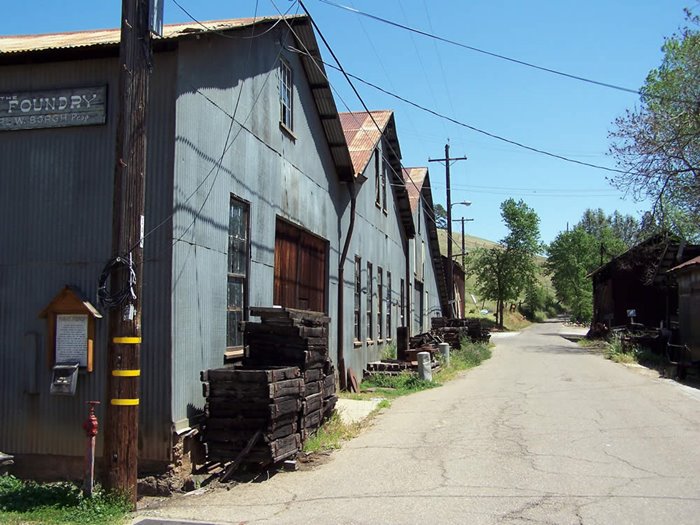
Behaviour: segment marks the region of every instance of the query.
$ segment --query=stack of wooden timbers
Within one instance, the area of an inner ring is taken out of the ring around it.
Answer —
[[[476,343],[488,343],[490,339],[490,333],[489,329],[483,326],[480,319],[464,318],[450,318],[439,317],[431,319],[431,333],[450,345],[451,348],[459,348],[462,338],[467,338]]]
[[[251,315],[261,317],[260,323],[246,322],[243,328],[247,353],[242,365],[211,370],[203,372],[204,394],[207,399],[203,435],[209,461],[245,463],[263,466],[276,463],[294,456],[300,451],[303,444],[320,426],[324,419],[330,417],[337,401],[334,370],[328,351],[328,319],[322,313],[280,308],[251,308]]]

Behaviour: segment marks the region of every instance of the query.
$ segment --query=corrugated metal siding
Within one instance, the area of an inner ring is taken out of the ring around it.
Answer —
[[[0,447],[5,452],[83,455],[84,434],[80,426],[85,418],[87,400],[105,400],[107,319],[96,322],[95,370],[92,374],[80,373],[76,397],[49,396],[50,371],[47,364],[45,323],[37,315],[66,284],[73,284],[94,302],[98,277],[111,252],[113,158],[116,117],[116,60],[86,61],[4,67],[0,79],[0,92],[15,90],[34,90],[81,85],[108,85],[108,113],[106,126],[6,132],[0,134],[0,240],[0,354],[2,358],[2,379],[0,393]],[[167,120],[172,118],[171,111],[160,114],[153,112],[149,120],[154,132],[148,140],[152,150],[163,154],[168,150]],[[33,372],[32,354],[21,347],[26,333],[38,334],[37,394],[26,394]],[[144,397],[143,413],[152,413],[164,405],[161,392]],[[168,163],[153,156],[149,165],[161,175],[148,182],[149,187],[167,171]],[[145,310],[151,301],[148,296],[156,287],[150,283],[144,290]],[[154,208],[153,215],[162,216],[164,212],[149,197],[149,206]],[[155,357],[145,356],[144,373],[149,363]],[[155,80],[158,90],[169,84]],[[150,328],[143,331],[146,339],[152,338]],[[97,416],[102,418],[105,410],[101,406]],[[152,221],[150,209],[146,221]],[[158,56],[156,66],[163,61]]]
[[[103,398],[105,370],[104,347],[106,323],[97,321],[96,365],[93,374],[80,374],[77,395],[71,398],[52,397],[48,393],[50,378],[45,347],[46,342],[45,323],[37,315],[66,284],[77,285],[90,299],[95,297],[97,278],[110,252],[111,238],[111,167],[114,154],[112,125],[92,127],[5,132],[0,135],[1,181],[0,206],[0,353],[3,357],[1,406],[0,447],[3,451],[23,453],[82,454],[83,434],[81,424],[85,417],[85,400]],[[113,66],[100,61],[5,68],[0,76],[0,91],[44,89],[49,88],[111,83]],[[30,332],[40,335],[38,394],[25,394],[31,371],[21,347],[24,334]],[[114,93],[109,91],[108,122],[114,121]]]
[[[172,262],[172,222],[169,218],[173,210],[173,183],[175,100],[175,83],[177,64],[177,53],[157,54],[151,81],[148,114],[148,160],[146,186],[145,231],[150,233],[144,242],[144,254],[146,261],[143,278],[143,343],[141,350],[140,454],[141,458],[159,460],[169,459],[171,454],[172,415],[170,405],[172,385],[171,366],[172,344],[171,282]]]
[[[232,194],[250,204],[250,269],[248,284],[250,306],[271,306],[273,301],[275,219],[281,217],[329,241],[329,297],[337,297],[338,216],[347,205],[347,195],[341,191],[338,176],[303,68],[297,55],[282,51],[294,73],[294,139],[279,127],[278,72],[279,39],[289,37],[286,26],[281,25],[269,34],[256,39],[248,60],[250,41],[225,39],[215,36],[194,42],[182,42],[179,51],[174,194],[175,202],[174,235],[178,240],[174,246],[172,283],[173,299],[173,386],[172,409],[176,422],[190,418],[204,407],[198,371],[222,365],[225,346],[226,322],[226,277],[229,198]],[[222,154],[240,88],[244,90],[236,114],[236,120],[245,125],[234,124],[231,135],[232,144],[224,157],[220,168],[215,167]],[[331,317],[336,314],[333,298],[329,307]]]

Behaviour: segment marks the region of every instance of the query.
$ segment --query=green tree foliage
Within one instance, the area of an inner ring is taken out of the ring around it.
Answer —
[[[536,280],[525,286],[523,301],[520,305],[520,312],[531,320],[540,322],[545,320],[548,317],[552,317],[559,313],[559,309],[557,306],[557,301],[547,288],[540,281]]]
[[[579,228],[594,238],[598,242],[597,250],[601,247],[608,260],[624,252],[636,243],[640,230],[639,222],[633,217],[629,215],[623,215],[616,211],[611,215],[606,215],[601,208],[595,210],[587,209],[584,213],[581,220],[575,225],[574,229]]]
[[[587,277],[588,273],[597,267],[597,255],[599,243],[596,238],[579,226],[570,231],[561,232],[548,247],[548,258],[545,264],[546,269],[551,276],[552,282],[558,299],[569,309],[572,319],[582,323],[590,321],[592,314],[592,281]]]
[[[639,238],[642,240],[660,233],[670,233],[680,238],[692,243],[696,243],[700,242],[700,224],[694,217],[675,206],[667,202],[663,206],[664,213],[661,215],[648,212],[643,215],[641,221]]]
[[[629,111],[615,121],[615,128],[611,135],[612,142],[610,151],[620,167],[627,172],[613,177],[613,184],[640,199],[651,198],[655,203],[652,213],[662,218],[658,220],[663,222],[667,204],[674,207],[697,223],[700,218],[700,103],[700,45],[699,18],[686,11],[687,21],[692,27],[686,27],[666,40],[662,48],[664,55],[661,65],[649,73],[642,89],[641,107]]]
[[[481,297],[497,302],[497,322],[502,328],[504,304],[509,301],[516,301],[524,289],[535,280],[537,272],[535,256],[542,248],[539,238],[539,218],[535,211],[521,200],[508,199],[501,204],[501,216],[509,231],[499,246],[488,249],[477,249],[471,259],[469,266],[470,272],[475,276],[477,289]]]

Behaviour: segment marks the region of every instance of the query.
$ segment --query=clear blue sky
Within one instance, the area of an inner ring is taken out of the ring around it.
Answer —
[[[613,120],[639,102],[635,95],[567,79],[438,42],[333,7],[316,0],[304,2],[347,71],[368,80],[417,103],[481,129],[550,152],[586,162],[614,167],[613,159],[606,155]],[[516,1],[398,0],[334,0],[363,11],[498,54],[600,81],[636,89],[641,87],[649,70],[660,64],[662,41],[684,23],[683,7],[699,10],[698,0],[591,0],[584,2],[545,0]],[[508,197],[522,198],[540,215],[543,241],[548,242],[569,224],[575,224],[588,206],[637,215],[648,206],[617,193],[606,180],[610,173],[557,160],[512,146],[444,121],[358,83],[357,87],[370,109],[393,109],[395,113],[404,166],[430,166],[434,200],[445,204],[444,167],[427,159],[442,157],[448,137],[453,157],[467,155],[469,160],[455,163],[452,169],[453,202],[470,200],[472,207],[454,206],[454,217],[469,216],[468,233],[497,241],[506,233],[500,218],[499,204]],[[3,5],[0,34],[40,33],[118,27],[121,1],[26,0]],[[257,8],[254,0],[178,0],[198,20],[253,16]],[[332,85],[338,90],[338,111],[359,110],[362,106],[340,75],[331,72]],[[257,14],[278,14],[277,9],[302,12],[288,0],[259,0]],[[186,14],[171,0],[165,0],[165,23],[190,21]],[[331,56],[321,48],[328,62]]]

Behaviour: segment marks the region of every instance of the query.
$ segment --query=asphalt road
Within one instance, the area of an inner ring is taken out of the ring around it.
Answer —
[[[278,474],[267,481],[175,499],[162,508],[143,512],[142,516],[223,523],[420,524],[451,523],[485,524],[532,523],[571,524],[700,524],[700,391],[603,359],[560,337],[561,324],[536,325],[516,336],[495,338],[494,358],[443,387],[399,399],[361,435],[333,454],[331,461],[311,471]]]

